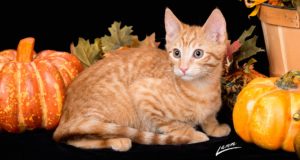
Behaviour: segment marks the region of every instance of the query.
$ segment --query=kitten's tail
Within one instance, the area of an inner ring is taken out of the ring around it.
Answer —
[[[151,132],[141,131],[130,127],[118,125],[114,123],[107,123],[95,120],[89,120],[89,122],[86,122],[79,125],[74,124],[70,127],[64,127],[64,128],[59,126],[54,133],[53,137],[55,141],[65,141],[71,138],[77,137],[81,137],[96,136],[100,138],[130,138],[134,142],[142,144],[155,144],[159,145],[170,144],[185,144],[189,143],[191,139],[185,136],[178,136],[163,134],[159,134]],[[63,125],[66,126],[68,125]]]

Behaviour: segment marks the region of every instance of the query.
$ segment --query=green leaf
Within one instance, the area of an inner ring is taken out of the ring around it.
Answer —
[[[75,55],[81,62],[85,67],[88,67],[103,57],[103,53],[101,47],[101,40],[102,39],[98,38],[95,39],[93,44],[90,44],[89,40],[86,40],[82,38],[79,38],[77,46],[76,45],[75,47],[73,42],[70,47],[71,49],[71,54]]]
[[[241,61],[251,57],[255,55],[259,52],[263,51],[265,50],[256,46],[257,36],[254,36],[254,37],[245,41],[240,48],[240,52],[235,58],[236,65],[238,66],[238,63]]]
[[[239,44],[243,44],[245,41],[247,37],[251,36],[256,26],[252,25],[248,30],[244,31],[240,37],[239,36],[238,41],[241,43]]]
[[[131,34],[133,32],[132,27],[133,26],[126,26],[126,24],[123,28],[119,28],[121,27],[121,22],[114,22],[110,28],[108,29],[111,35],[110,36],[106,35],[105,36],[101,38],[102,45],[102,49],[105,53],[106,52],[117,49],[123,46],[129,46],[132,44],[132,40],[134,39]]]

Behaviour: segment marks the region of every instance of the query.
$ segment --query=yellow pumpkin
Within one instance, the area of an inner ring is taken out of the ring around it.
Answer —
[[[294,140],[294,148],[297,155],[300,160],[300,132],[298,132],[295,137]]]
[[[235,131],[241,138],[247,142],[252,142],[261,147],[266,149],[275,150],[281,148],[286,151],[294,152],[294,147],[293,143],[296,133],[300,131],[300,82],[295,77],[300,78],[300,71],[290,71],[281,77],[261,78],[257,78],[253,80],[245,87],[242,90],[239,94],[233,110],[233,122]]]

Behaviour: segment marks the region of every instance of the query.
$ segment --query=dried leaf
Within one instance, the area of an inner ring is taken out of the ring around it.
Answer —
[[[250,69],[253,69],[253,64],[257,62],[254,58],[251,58],[244,66],[243,68],[245,69],[243,71],[248,74],[250,73]]]
[[[238,42],[239,40],[240,44],[243,44],[246,40],[247,37],[251,36],[253,32],[256,27],[257,26],[252,25],[249,29],[244,31],[238,39]]]
[[[123,28],[119,28],[121,27],[121,22],[114,22],[110,28],[108,29],[111,35],[110,36],[106,35],[105,36],[101,38],[102,45],[102,49],[105,53],[106,52],[117,49],[123,46],[130,46],[132,43],[132,38],[133,40],[131,33],[133,32],[132,27],[133,26],[124,26]]]
[[[234,60],[235,60],[237,59],[233,59],[234,53],[235,53],[240,50],[240,48],[246,40],[247,37],[251,36],[255,28],[255,27],[253,24],[249,29],[244,31],[238,39],[231,44],[230,45],[230,41],[227,42],[227,54],[226,58],[227,62],[227,67],[231,67],[230,66]]]
[[[248,15],[248,18],[252,17],[257,15],[259,11],[261,6],[259,5],[257,5],[253,11]]]
[[[89,40],[86,40],[82,38],[79,38],[77,46],[76,45],[75,47],[73,42],[70,47],[71,53],[77,57],[85,67],[88,67],[103,57],[103,53],[101,47],[101,41],[99,38],[95,39],[93,44],[90,44]]]
[[[227,51],[227,56],[229,59],[230,61],[232,59],[233,55],[233,53],[237,52],[241,46],[241,42],[240,44],[239,40],[237,40],[232,43],[232,44],[228,46]]]
[[[255,55],[259,52],[264,51],[263,49],[256,46],[257,36],[254,36],[254,37],[250,39],[245,41],[240,48],[240,52],[236,57],[235,61],[238,68],[238,63],[241,61],[251,57]]]
[[[145,36],[147,37],[140,43],[140,46],[145,46],[154,48],[158,48],[158,47],[160,43],[161,42],[156,42],[155,39],[155,33],[153,33],[149,36]]]
[[[140,40],[139,42],[138,36],[131,36],[131,40],[132,42],[130,46],[131,47],[138,47],[140,44]]]

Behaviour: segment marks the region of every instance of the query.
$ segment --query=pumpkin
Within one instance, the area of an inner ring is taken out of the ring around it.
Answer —
[[[300,159],[300,132],[298,132],[295,137],[294,140],[294,148],[299,159]]]
[[[290,71],[281,77],[259,78],[254,79],[247,85],[242,90],[239,94],[233,110],[233,123],[235,131],[241,138],[247,142],[252,142],[261,147],[266,149],[275,150],[281,148],[286,151],[294,152],[294,147],[293,143],[296,133],[300,131],[300,83],[298,79],[300,76],[300,71]]]
[[[83,68],[79,60],[74,56],[66,52],[60,52],[52,50],[46,50],[36,54],[34,50],[34,38],[29,37],[21,40],[16,50],[5,50],[0,52],[0,128],[8,132],[18,133],[27,130],[31,130],[37,128],[44,128],[49,130],[56,127],[60,118],[64,96],[65,89]]]

